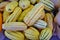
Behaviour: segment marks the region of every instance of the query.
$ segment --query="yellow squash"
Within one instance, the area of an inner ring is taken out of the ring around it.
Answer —
[[[13,40],[24,40],[24,36],[23,33],[16,31],[5,31],[5,36],[10,39]]]
[[[47,23],[48,27],[51,27],[49,28],[53,29],[53,17],[50,13],[46,13],[45,18],[44,18]]]
[[[30,5],[30,1],[28,0],[20,0],[19,2],[19,6],[23,9],[25,9],[29,7]]]
[[[3,16],[3,22],[6,22],[7,18],[10,16],[10,12],[8,12],[5,10],[4,9]]]
[[[42,15],[41,11],[44,10],[44,5],[41,3],[39,3],[35,5],[29,13],[28,11],[28,14],[24,17],[24,21],[28,26],[32,26],[41,16]]]
[[[7,18],[6,23],[11,22],[15,22],[21,13],[22,11],[20,7],[16,7],[13,13]]]
[[[4,23],[2,26],[3,29],[6,30],[17,31],[23,31],[27,29],[27,25],[25,23],[21,22],[10,22],[8,23]],[[8,25],[7,26],[7,24],[8,24]]]
[[[34,6],[32,5],[30,5],[30,7],[24,10],[21,14],[18,19],[18,21],[23,21],[23,20],[25,16]]]
[[[46,28],[42,30],[39,37],[40,40],[50,40],[50,39],[52,36],[52,30],[50,28]]]
[[[50,11],[52,11],[54,9],[54,5],[53,2],[52,2],[49,0],[40,0],[40,2],[42,2],[44,4],[45,8],[45,10]]]
[[[27,38],[31,40],[38,40],[39,34],[38,30],[32,27],[28,28],[28,29],[24,31],[24,33],[26,37]]]
[[[9,12],[13,12],[16,7],[18,6],[18,2],[17,1],[14,1],[10,2],[8,5],[7,3],[6,10]]]

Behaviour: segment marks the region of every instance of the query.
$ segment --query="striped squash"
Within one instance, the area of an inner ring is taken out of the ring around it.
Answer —
[[[39,38],[41,40],[49,40],[52,36],[52,30],[50,28],[46,28],[42,30],[40,35]]]
[[[41,1],[44,5],[46,10],[51,11],[54,9],[54,4],[49,0],[41,0]]]

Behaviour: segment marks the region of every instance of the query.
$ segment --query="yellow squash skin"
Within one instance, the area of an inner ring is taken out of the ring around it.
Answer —
[[[5,31],[5,36],[10,39],[13,40],[24,40],[24,36],[21,32],[15,31]]]
[[[45,16],[45,11],[43,9],[40,13],[42,14],[40,18],[41,19],[43,19]]]
[[[26,37],[27,38],[33,40],[38,40],[39,35],[39,31],[36,29],[32,27],[28,28],[28,29],[24,31],[24,33]]]
[[[23,10],[29,7],[30,5],[30,1],[28,0],[20,0],[19,3],[19,8],[20,6]]]
[[[41,0],[37,0],[37,3],[41,2],[39,1]]]
[[[44,18],[47,23],[48,27],[51,27],[49,28],[53,29],[53,17],[50,13],[46,13],[45,18]]]
[[[40,12],[44,9],[44,5],[41,3],[39,3],[35,5],[33,9],[32,7],[32,10],[29,12],[28,13],[24,18],[24,22],[29,26],[31,26],[40,18],[42,14]]]
[[[11,22],[15,22],[21,13],[22,11],[20,7],[16,7],[14,11],[8,18],[6,21],[6,23]],[[17,13],[18,13],[18,14],[17,15]]]
[[[27,25],[23,22],[11,22],[7,23],[4,23],[2,26],[3,29],[6,30],[17,31],[23,31],[27,29]],[[8,25],[7,26],[7,24],[8,24]]]
[[[14,1],[10,2],[8,5],[7,3],[6,10],[9,12],[13,12],[16,7],[18,6],[18,2],[17,1]]]
[[[23,20],[25,16],[34,6],[32,5],[30,5],[30,7],[24,10],[21,14],[17,20],[18,22],[23,21]]]
[[[49,0],[40,0],[40,2],[42,2],[44,4],[45,8],[45,10],[50,11],[52,11],[54,8],[54,4]]]
[[[38,1],[36,0],[30,0],[31,3],[34,4]]]
[[[39,37],[40,40],[50,40],[50,39],[52,36],[52,32],[51,28],[46,28],[42,30]]]
[[[5,10],[4,9],[3,16],[3,22],[6,22],[7,18],[10,16],[10,12],[8,12]]]

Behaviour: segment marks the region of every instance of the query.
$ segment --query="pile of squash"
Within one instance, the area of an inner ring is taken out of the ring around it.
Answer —
[[[12,40],[50,40],[51,36],[52,38],[53,32],[53,23],[54,21],[57,22],[56,20],[56,16],[54,20],[54,16],[53,12],[55,8],[55,4],[50,0],[11,0],[3,1],[5,0],[0,0],[1,4],[0,2],[0,33],[2,30],[6,30],[4,32],[5,36]]]

